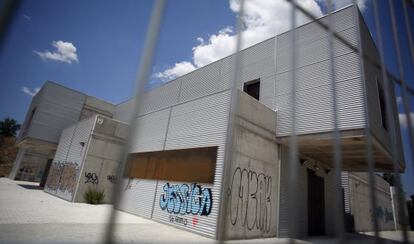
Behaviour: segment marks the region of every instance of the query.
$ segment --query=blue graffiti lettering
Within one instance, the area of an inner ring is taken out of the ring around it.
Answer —
[[[171,185],[167,182],[163,187],[163,192],[160,196],[159,204],[161,209],[165,210],[169,213],[181,214],[183,215],[188,214],[199,215],[203,215],[207,216],[211,213],[212,203],[212,194],[210,188],[202,188],[199,184],[194,183],[189,186],[187,184],[177,185]]]

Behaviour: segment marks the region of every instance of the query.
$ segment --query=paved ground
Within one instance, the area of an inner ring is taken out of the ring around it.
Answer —
[[[102,243],[108,214],[111,210],[111,205],[92,205],[68,202],[50,195],[39,189],[35,183],[12,181],[6,178],[0,178],[0,243]],[[119,211],[119,218],[116,230],[115,239],[121,243],[216,243],[213,240],[149,220]],[[269,238],[244,241],[233,241],[225,243],[289,243],[288,239]],[[367,235],[354,235],[347,235],[348,240],[357,243],[373,242],[373,238]],[[390,240],[400,240],[399,232],[382,232],[384,243],[394,243]],[[332,243],[332,238],[316,238],[304,240],[296,240],[295,243]],[[410,239],[414,241],[414,232],[410,232]]]

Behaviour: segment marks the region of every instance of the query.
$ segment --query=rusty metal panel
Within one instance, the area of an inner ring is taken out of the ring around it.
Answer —
[[[153,179],[172,181],[197,182],[208,183],[214,183],[214,178],[216,165],[217,151],[217,147],[205,147],[201,148],[193,148],[172,150],[140,153],[130,154],[128,162],[127,169],[125,173],[128,178]]]

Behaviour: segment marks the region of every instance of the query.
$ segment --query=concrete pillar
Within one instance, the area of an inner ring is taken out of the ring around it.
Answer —
[[[22,161],[23,161],[24,156],[26,152],[26,149],[24,148],[20,148],[18,151],[14,164],[9,176],[10,179],[15,180],[17,174],[19,169],[20,169]]]

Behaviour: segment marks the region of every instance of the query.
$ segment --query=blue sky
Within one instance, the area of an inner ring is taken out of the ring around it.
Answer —
[[[47,80],[55,81],[72,88],[116,104],[126,100],[131,96],[153,1],[99,1],[95,0],[85,1],[80,0],[64,1],[40,0],[42,1],[23,1],[12,23],[0,54],[0,81],[2,85],[0,92],[0,120],[9,115],[22,123],[32,97],[26,93],[32,93]],[[232,49],[218,44],[234,41],[234,24],[237,7],[236,1],[210,0],[177,0],[169,2],[163,24],[154,64],[151,86],[156,86],[166,80],[204,65],[230,53]],[[257,18],[252,18],[246,21],[246,46],[263,38],[268,37],[289,27],[285,9],[279,1],[273,1],[272,5],[267,6],[263,3],[259,12],[252,10],[248,14]],[[381,18],[383,25],[383,35],[385,39],[387,66],[392,73],[398,76],[389,19]],[[413,172],[410,153],[406,153],[407,165],[407,173],[403,176],[406,189],[409,194],[414,194]],[[364,5],[363,14],[375,40],[375,35],[372,8],[369,0],[359,0]],[[319,1],[303,0],[310,11],[316,15],[322,15],[326,8]],[[413,71],[407,50],[403,55],[407,81],[414,87]],[[407,47],[401,9],[401,1],[396,1],[402,45]],[[381,15],[388,16],[387,1],[381,1]],[[346,5],[351,0],[335,0],[336,8]],[[271,7],[279,10],[278,14],[270,17],[266,15]],[[61,47],[63,51],[69,52],[69,57],[58,53],[55,47]],[[408,142],[404,136],[404,144]]]

